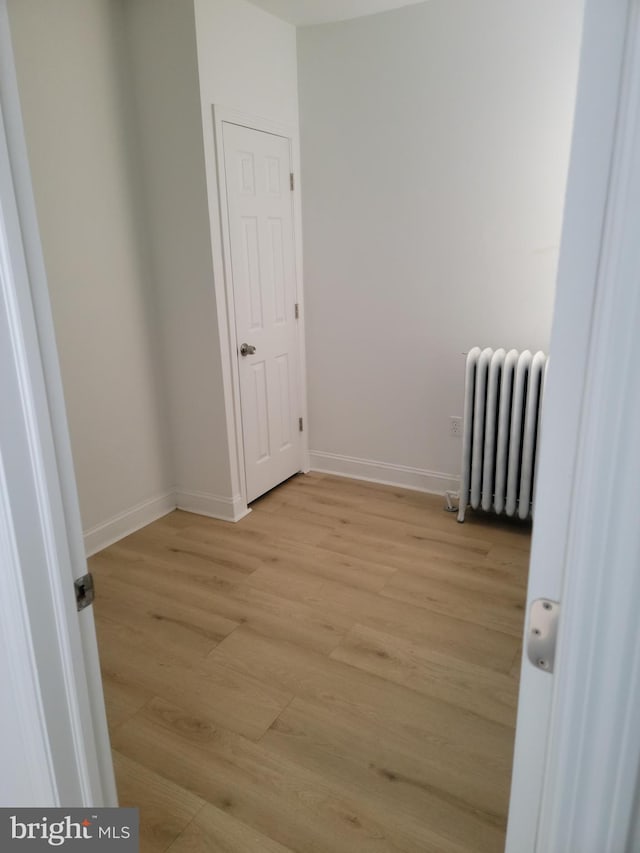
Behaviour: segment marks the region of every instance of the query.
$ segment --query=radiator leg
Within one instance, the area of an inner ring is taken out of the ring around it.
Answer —
[[[459,508],[458,505],[454,505],[453,501],[455,500],[459,502],[459,493],[455,491],[446,491],[445,496],[446,502],[445,511],[453,513],[458,511]]]
[[[458,512],[457,521],[458,523],[462,523],[464,522],[466,507],[461,503],[460,503]]]

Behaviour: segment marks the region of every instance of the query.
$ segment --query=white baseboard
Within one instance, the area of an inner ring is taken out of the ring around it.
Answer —
[[[443,495],[446,491],[459,489],[460,478],[456,475],[365,459],[318,451],[310,451],[311,469],[320,472],[342,476],[434,494]]]
[[[182,510],[231,522],[238,521],[250,512],[241,496],[230,498],[204,493],[177,489],[175,496],[177,508]]]
[[[84,531],[85,552],[88,557],[174,510],[176,506],[175,493],[171,491],[142,502],[120,513],[108,520]]]
[[[108,520],[84,531],[85,550],[87,557],[92,555],[167,514],[176,508],[189,512],[231,522],[237,522],[250,512],[241,496],[225,497],[177,488],[140,503],[120,513]],[[441,495],[447,491],[459,489],[459,477],[449,474],[319,451],[310,451],[310,469],[316,471]]]

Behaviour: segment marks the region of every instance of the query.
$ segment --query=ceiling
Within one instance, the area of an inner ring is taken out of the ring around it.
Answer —
[[[276,16],[297,26],[302,26],[340,21],[399,8],[404,6],[413,5],[424,0],[249,0],[255,5]]]

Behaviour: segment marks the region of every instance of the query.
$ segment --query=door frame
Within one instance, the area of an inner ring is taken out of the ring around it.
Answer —
[[[638,123],[640,31],[637,0],[587,0],[586,20],[592,35],[600,24],[634,7],[635,21],[628,55],[633,61],[619,115],[620,143],[613,154],[614,180],[603,200],[591,195],[584,205],[588,219],[608,213],[609,226],[600,237],[593,267],[598,283],[595,302],[581,289],[574,265],[570,288],[560,281],[565,308],[582,312],[587,301],[591,339],[597,346],[599,359],[584,357],[584,351],[568,351],[552,370],[581,368],[586,363],[583,400],[589,403],[589,418],[565,428],[569,441],[580,442],[581,454],[570,481],[592,499],[574,501],[572,514],[560,522],[567,542],[566,566],[557,676],[545,676],[558,686],[563,670],[571,674],[555,692],[549,739],[532,745],[547,757],[535,804],[535,826],[546,833],[538,848],[545,853],[578,849],[589,853],[638,848],[640,828],[632,807],[637,803],[640,735],[629,712],[640,704],[639,626],[635,610],[637,566],[628,558],[608,566],[601,556],[611,534],[633,535],[632,545],[638,547],[637,484],[626,475],[639,463],[639,448],[631,443],[632,457],[604,453],[602,440],[612,427],[608,410],[595,405],[603,399],[620,403],[628,438],[640,420],[640,390],[632,375],[611,384],[608,371],[621,351],[628,359],[633,352],[633,339],[618,335],[618,323],[640,322],[636,279],[619,262],[630,236],[623,226],[640,227],[640,194],[627,192],[629,170],[640,168],[640,130]],[[88,666],[77,653],[78,619],[68,587],[82,544],[72,488],[73,473],[64,424],[64,409],[40,251],[33,203],[25,188],[30,186],[11,53],[6,51],[9,31],[5,0],[0,0],[0,96],[9,139],[11,175],[18,203],[17,225],[6,244],[13,259],[25,243],[27,262],[21,266],[21,287],[11,281],[15,310],[11,325],[13,338],[21,343],[21,358],[15,362],[14,375],[29,406],[32,448],[40,450],[23,465],[37,488],[39,528],[9,543],[18,546],[38,535],[48,587],[58,589],[60,597],[42,596],[57,622],[49,637],[57,654],[64,654],[70,668],[59,667],[66,702],[55,714],[75,721],[76,739],[67,763],[76,768],[76,779],[85,778],[83,799],[99,800],[99,772],[92,757],[98,735],[88,710],[86,679]],[[28,673],[23,665],[14,677],[23,690],[22,701],[46,727],[57,723],[44,706],[37,708],[37,692],[46,690],[36,648]],[[19,483],[0,491],[2,517],[14,523],[23,517]],[[23,647],[33,627],[24,610],[2,626]],[[617,50],[622,61],[621,41],[606,41],[611,31],[603,25],[597,41],[609,73]],[[12,581],[23,578],[24,564],[4,539],[0,544],[14,571]],[[572,152],[572,168],[587,177],[588,155],[579,163]],[[567,222],[582,218],[575,198]],[[602,56],[595,51],[591,77],[601,69]],[[575,264],[589,246],[572,245]],[[633,652],[634,678],[628,679],[629,663],[624,650]],[[34,746],[33,771],[43,773],[41,761]],[[616,112],[598,80],[602,103]],[[616,833],[634,834],[631,848]],[[602,485],[612,501],[602,510]],[[525,772],[533,749],[520,756]],[[14,589],[15,600],[25,602],[19,583]],[[550,463],[548,488],[556,487]],[[618,641],[617,654],[612,654],[611,641]],[[592,596],[593,590],[606,590],[607,595]],[[599,447],[598,457],[588,451]],[[529,847],[511,848],[520,853]]]
[[[569,850],[602,853],[639,849],[640,815],[634,813],[639,796],[640,732],[633,723],[640,705],[640,632],[635,604],[640,596],[640,535],[637,519],[640,448],[633,445],[640,421],[640,385],[637,380],[635,330],[640,327],[640,252],[636,235],[640,227],[640,6],[637,0],[586,0],[575,118],[553,324],[549,378],[545,399],[527,607],[539,597],[559,599],[561,607],[555,671],[553,675],[534,668],[523,654],[506,853],[562,853]]]
[[[5,647],[25,652],[11,678],[27,742],[24,758],[35,806],[117,806],[117,798],[105,711],[92,607],[77,613],[72,581],[87,572],[79,507],[52,319],[23,128],[6,0],[0,0],[0,336],[6,348],[0,378],[4,399],[13,399],[0,424],[0,542],[5,569],[2,607]]]
[[[218,209],[223,267],[223,281],[216,279],[216,297],[220,338],[223,379],[226,395],[227,421],[229,437],[229,454],[232,471],[237,478],[244,509],[248,513],[245,465],[240,397],[240,379],[237,355],[238,349],[229,222],[227,202],[227,188],[224,154],[223,124],[228,123],[286,138],[289,142],[291,168],[295,176],[292,196],[295,281],[296,300],[299,306],[299,318],[297,325],[298,389],[300,409],[304,422],[301,445],[301,470],[306,473],[310,470],[306,365],[305,314],[303,282],[302,220],[299,141],[299,131],[295,126],[284,124],[216,104],[212,108],[217,175]]]

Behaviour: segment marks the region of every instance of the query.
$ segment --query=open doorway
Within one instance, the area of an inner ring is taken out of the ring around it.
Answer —
[[[323,522],[317,520],[315,525],[308,525],[312,528],[311,530],[302,528],[304,531],[302,535],[310,540],[308,544],[312,545],[317,548],[318,542],[315,541],[315,537],[318,532],[313,530],[313,526],[317,527],[324,528],[323,533],[324,536],[324,530],[329,530],[327,535],[332,536],[336,535],[336,529],[340,529],[337,527],[338,523],[341,527],[347,527],[351,524],[354,524],[358,525],[358,517],[356,514],[356,521],[349,521],[344,518],[344,516],[339,513],[336,515],[334,515],[333,519],[330,524],[328,521]],[[264,504],[265,505],[261,506],[262,517],[261,519],[258,512],[255,513],[255,519],[252,518],[246,522],[246,528],[252,532],[251,538],[255,540],[262,540],[263,544],[265,543],[264,537],[260,536],[264,531],[260,531],[260,525],[265,523],[264,514],[271,511],[273,515],[273,500],[272,503],[272,510],[269,509],[269,504],[266,500]],[[367,513],[370,517],[371,515],[370,522],[374,527],[381,528],[373,532],[376,534],[373,538],[375,543],[374,550],[378,550],[383,551],[381,543],[380,545],[381,540],[384,541],[384,537],[383,533],[387,533],[389,531],[382,529],[384,526],[382,521],[376,520],[378,518],[386,518],[387,514],[392,512],[388,506],[387,506],[384,513],[377,517],[375,512],[369,512]],[[185,530],[180,530],[181,523],[179,514],[174,516],[170,516],[171,521],[167,520],[165,523],[170,526],[174,524],[176,525],[176,530],[172,531],[171,532],[176,534],[176,538],[172,545],[168,549],[171,553],[175,553],[180,554],[181,550],[183,551],[187,549],[181,548],[181,544],[176,544],[180,539],[181,543],[185,536]],[[407,782],[407,778],[411,779],[412,777],[402,778],[402,774],[394,776],[394,770],[384,766],[381,770],[386,771],[386,776],[383,771],[381,774],[381,778],[385,779],[386,778],[386,782],[389,783],[390,788],[393,788],[394,784],[399,781],[403,784],[410,784]],[[184,719],[182,718],[179,711],[177,712],[165,709],[161,714],[166,721],[164,722],[169,721],[172,726],[175,722],[177,725],[181,725],[180,720]],[[222,810],[226,809],[231,810],[235,805],[237,808],[237,805],[231,797],[223,797],[220,803]],[[129,720],[123,719],[120,721],[124,728],[126,723],[138,714],[142,715],[138,718],[141,719],[144,715],[143,709],[146,702],[143,705],[135,709]],[[167,618],[162,611],[157,615],[160,617],[154,620],[165,628],[167,626],[162,623],[167,623],[171,624],[170,619],[174,617]],[[291,500],[297,504],[302,504],[303,502],[304,493],[297,495],[294,493],[289,496],[289,500]],[[316,593],[310,593],[307,588],[305,595],[310,595],[313,600],[314,594],[321,595],[321,590],[327,586],[328,582],[323,581],[321,586],[318,588]],[[380,661],[385,661],[384,654],[389,654],[388,650],[383,648],[378,650],[382,653],[380,654],[375,653],[375,657]],[[286,521],[283,525],[289,532],[289,536],[294,535],[290,532],[293,528],[293,525],[288,522],[290,521]],[[268,526],[270,532],[273,528],[274,524],[275,524],[277,530],[277,522],[275,518],[270,520]],[[157,703],[154,706],[153,702],[153,698],[152,696],[150,700],[149,698],[150,706],[154,713],[158,710]],[[294,595],[294,587],[293,583],[287,584],[289,588],[288,592],[290,595]],[[299,513],[304,516],[304,509],[301,505],[293,508]],[[357,500],[363,504],[366,503],[364,491]],[[327,477],[321,477],[317,479],[320,482],[331,482],[331,478]],[[334,510],[335,508],[335,502],[336,498],[334,497],[329,499],[328,504],[324,505],[331,507],[331,501],[334,501]],[[256,583],[268,573],[264,572],[262,574],[258,574],[256,581]],[[415,590],[412,593],[410,589],[408,593],[415,598],[418,594]],[[317,503],[317,505],[322,506],[322,501],[318,501],[316,496],[314,498],[314,503]],[[385,492],[384,487],[382,487],[380,497],[375,499],[382,500],[382,496]],[[144,539],[144,534],[134,534],[134,542],[136,536]],[[118,612],[124,614],[125,610],[124,608],[117,607]],[[344,458],[345,454],[334,454],[337,456],[342,456],[342,463],[346,462]],[[372,554],[369,562],[373,565],[375,565],[375,562]],[[396,588],[391,583],[390,587],[391,591],[397,592]],[[225,825],[227,826],[229,825],[234,826],[233,821],[227,821]],[[424,498],[420,498],[425,502],[424,506],[427,507],[428,505],[428,500]],[[360,819],[357,814],[353,815],[351,816],[355,818],[358,822]],[[194,558],[197,563],[198,558],[197,553],[195,557],[192,553],[191,557]],[[220,816],[216,814],[216,817],[222,821],[226,819]],[[235,632],[235,629],[227,636],[232,637]],[[280,573],[284,577],[286,577],[286,570]],[[261,567],[256,567],[256,573],[260,572]],[[373,764],[379,769],[380,769],[376,762],[370,762]],[[315,513],[320,517],[324,514],[320,512]],[[330,511],[327,514],[330,520],[332,517]],[[360,543],[355,547],[362,548],[362,543]],[[196,575],[197,578],[204,579],[201,575]],[[210,523],[215,527],[217,527],[214,521]],[[341,488],[345,489],[348,487],[344,484]],[[404,600],[400,597],[395,597],[400,601]],[[238,636],[242,636],[242,631],[239,631]],[[226,640],[226,635],[224,640],[220,640],[221,644]],[[241,621],[238,627],[242,628],[242,623]],[[144,563],[146,559],[142,558],[141,562]],[[337,607],[340,601],[340,597],[338,597],[338,604],[336,604]],[[393,600],[394,596],[387,596]],[[188,721],[189,719],[187,714],[187,725],[189,725]],[[455,543],[449,542],[450,545],[455,545]],[[405,530],[407,529],[401,525],[402,529]],[[412,535],[417,535],[414,530]],[[277,501],[275,503],[276,508],[278,506]],[[171,551],[171,548],[175,548],[175,551]],[[418,693],[421,691],[415,690],[413,691]],[[179,703],[176,707],[179,709],[180,708]],[[115,546],[118,547],[126,547],[126,545],[122,546]],[[177,714],[177,717],[171,715],[173,714]],[[490,810],[487,806],[487,811],[490,812]],[[360,511],[356,508],[356,513]],[[304,583],[300,585],[304,588]],[[369,769],[373,771],[374,767]],[[187,540],[190,536],[186,536]],[[129,709],[131,709],[131,705],[129,705]],[[231,813],[231,817],[233,817],[233,813]],[[357,825],[353,821],[354,826]],[[244,554],[245,558],[248,555]],[[265,547],[265,554],[267,549]],[[374,628],[370,630],[377,630]],[[495,812],[493,812],[494,816],[495,818]],[[466,534],[459,534],[462,535],[468,535]],[[360,488],[366,488],[365,486]],[[342,511],[342,507],[339,509]],[[435,609],[434,612],[438,612]],[[286,540],[287,536],[284,537]],[[371,583],[370,579],[368,582]],[[133,757],[131,760],[134,761]],[[288,596],[283,596],[286,598]],[[231,722],[228,723],[231,725]],[[233,738],[230,739],[233,741]],[[286,501],[282,500],[286,503]],[[230,621],[234,621],[233,619]],[[368,626],[364,626],[365,628]],[[220,811],[220,807],[218,810]],[[217,533],[216,536],[217,539]],[[397,572],[397,566],[396,569]]]

